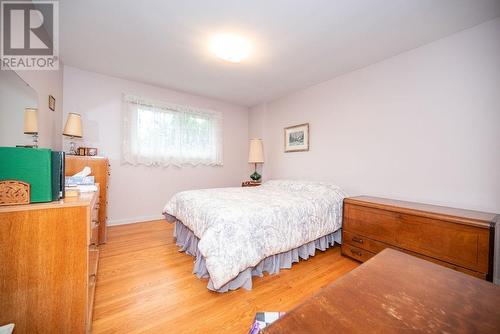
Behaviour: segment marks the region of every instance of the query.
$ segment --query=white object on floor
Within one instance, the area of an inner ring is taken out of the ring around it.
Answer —
[[[11,323],[12,324],[3,325],[5,326],[0,326],[0,334],[11,334],[13,331],[15,325]]]

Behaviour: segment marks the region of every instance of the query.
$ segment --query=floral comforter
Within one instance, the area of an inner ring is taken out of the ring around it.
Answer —
[[[235,277],[242,271],[257,264],[266,257],[293,249],[337,230],[341,227],[343,199],[346,195],[340,188],[330,183],[322,182],[275,180],[269,181],[258,187],[221,188],[185,191],[175,194],[166,205],[163,212],[167,217],[172,216],[179,220],[192,231],[200,240],[198,244],[199,251],[205,258],[207,268],[215,288],[219,288]]]

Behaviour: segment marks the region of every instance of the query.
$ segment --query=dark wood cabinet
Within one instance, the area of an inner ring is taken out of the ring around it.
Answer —
[[[496,214],[416,203],[364,196],[344,199],[342,254],[363,262],[367,260],[385,248],[393,248],[483,279],[492,280],[493,272],[493,256],[495,225],[500,217]]]

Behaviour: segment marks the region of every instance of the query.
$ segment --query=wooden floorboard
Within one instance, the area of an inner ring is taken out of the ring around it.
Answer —
[[[324,286],[358,266],[357,262],[341,256],[339,246],[334,247],[324,252],[318,251],[314,257],[296,264],[289,270],[281,270],[279,274],[260,278],[254,278],[252,291],[247,291],[242,289],[222,294],[209,291],[206,287],[208,281],[199,279],[192,274],[193,260],[191,256],[179,252],[172,236],[174,226],[164,221],[149,222],[110,227],[108,234],[108,243],[101,247],[93,320],[93,333],[247,333],[256,311],[287,311]]]

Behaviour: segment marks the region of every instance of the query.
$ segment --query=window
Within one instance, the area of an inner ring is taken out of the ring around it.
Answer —
[[[165,103],[149,101],[134,96],[126,95],[124,98],[123,141],[122,153],[124,162],[136,165],[138,164],[162,166],[203,165],[223,165],[223,133],[222,126],[223,122],[222,113],[214,111],[197,109],[185,106],[170,105]]]

